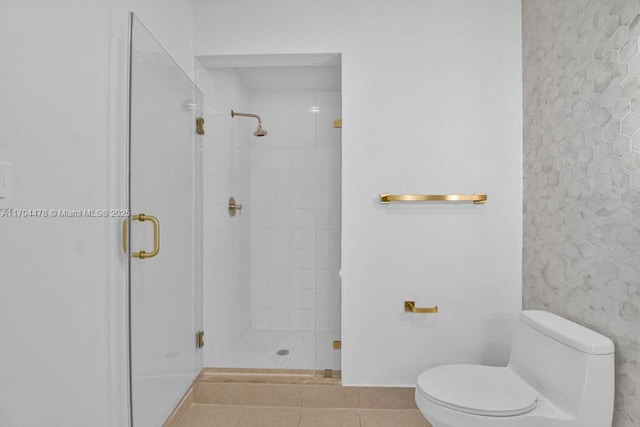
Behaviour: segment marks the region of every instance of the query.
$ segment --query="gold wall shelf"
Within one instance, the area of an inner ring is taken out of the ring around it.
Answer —
[[[388,204],[392,202],[414,202],[437,201],[470,201],[476,204],[484,204],[487,199],[487,195],[482,193],[477,194],[465,195],[402,195],[380,194],[380,203],[384,204]]]
[[[413,313],[438,313],[438,308],[437,306],[433,307],[419,308],[415,306],[415,302],[413,301],[405,301],[404,303],[404,307],[405,311]]]

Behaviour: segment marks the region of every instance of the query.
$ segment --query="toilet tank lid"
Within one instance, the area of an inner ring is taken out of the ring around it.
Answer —
[[[614,352],[614,345],[612,340],[592,330],[573,322],[549,312],[540,310],[526,310],[522,312],[520,317],[523,322],[542,333],[583,353],[598,355],[610,354]]]

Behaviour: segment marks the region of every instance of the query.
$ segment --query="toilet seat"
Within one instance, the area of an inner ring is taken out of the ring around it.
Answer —
[[[477,365],[457,364],[459,365],[446,365],[435,367],[424,372],[419,376],[417,389],[420,394],[432,402],[456,411],[478,415],[500,417],[520,415],[531,411],[536,407],[537,399],[537,392],[509,368]]]

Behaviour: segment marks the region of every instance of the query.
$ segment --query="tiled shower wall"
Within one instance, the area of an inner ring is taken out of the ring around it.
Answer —
[[[206,345],[204,349],[204,366],[218,366],[232,350],[250,325],[250,313],[237,308],[244,306],[249,299],[249,237],[250,211],[230,218],[227,208],[229,196],[234,196],[239,204],[248,199],[249,156],[247,136],[252,130],[248,121],[231,119],[230,110],[245,111],[248,107],[249,93],[237,72],[233,70],[209,70],[200,68],[198,72],[198,83],[205,93],[204,194],[204,308],[204,325]]]
[[[252,91],[251,96],[251,112],[259,114],[269,134],[262,138],[250,137],[251,175],[251,197],[249,205],[251,212],[251,328],[262,329],[339,329],[340,291],[339,271],[340,265],[341,141],[340,129],[333,127],[333,120],[341,117],[341,92],[287,91]]]
[[[640,5],[634,0],[523,0],[524,142],[524,202],[523,298],[525,308],[544,308],[596,330],[613,339],[616,345],[616,390],[614,427],[640,426],[640,132],[640,57],[638,41],[640,34]]]

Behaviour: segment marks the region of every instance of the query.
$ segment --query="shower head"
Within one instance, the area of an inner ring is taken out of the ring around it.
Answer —
[[[261,120],[259,116],[255,114],[245,113],[235,112],[231,109],[231,116],[232,118],[236,116],[247,117],[252,117],[257,119],[258,121],[258,125],[256,131],[252,134],[257,137],[261,137],[265,136],[269,133],[261,127]]]
[[[266,130],[265,131],[259,123],[256,131],[252,134],[257,137],[262,137],[267,135],[268,133]]]

